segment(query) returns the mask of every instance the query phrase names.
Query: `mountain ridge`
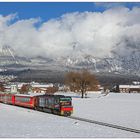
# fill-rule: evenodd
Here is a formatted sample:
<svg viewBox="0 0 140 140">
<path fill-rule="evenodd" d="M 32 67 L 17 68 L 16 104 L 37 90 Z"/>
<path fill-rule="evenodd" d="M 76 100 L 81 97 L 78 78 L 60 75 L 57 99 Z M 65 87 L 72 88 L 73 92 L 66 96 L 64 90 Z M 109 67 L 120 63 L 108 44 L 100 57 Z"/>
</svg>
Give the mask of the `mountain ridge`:
<svg viewBox="0 0 140 140">
<path fill-rule="evenodd" d="M 2 51 L 0 54 L 0 64 L 1 70 L 3 67 L 7 69 L 14 68 L 16 69 L 21 68 L 44 69 L 58 69 L 63 71 L 68 70 L 75 69 L 82 69 L 84 68 L 97 73 L 100 72 L 104 72 L 109 73 L 113 72 L 116 73 L 125 74 L 140 75 L 140 68 L 139 70 L 140 64 L 140 51 L 135 49 L 129 54 L 123 55 L 117 53 L 119 52 L 115 51 L 112 51 L 112 55 L 107 57 L 103 57 L 101 58 L 93 56 L 89 54 L 85 54 L 84 51 L 80 50 L 81 51 L 75 51 L 77 50 L 73 49 L 72 53 L 66 56 L 62 56 L 54 58 L 49 58 L 45 56 L 40 56 L 28 58 L 23 56 L 22 57 L 15 54 L 14 50 L 11 50 L 10 47 L 6 46 Z"/>
</svg>

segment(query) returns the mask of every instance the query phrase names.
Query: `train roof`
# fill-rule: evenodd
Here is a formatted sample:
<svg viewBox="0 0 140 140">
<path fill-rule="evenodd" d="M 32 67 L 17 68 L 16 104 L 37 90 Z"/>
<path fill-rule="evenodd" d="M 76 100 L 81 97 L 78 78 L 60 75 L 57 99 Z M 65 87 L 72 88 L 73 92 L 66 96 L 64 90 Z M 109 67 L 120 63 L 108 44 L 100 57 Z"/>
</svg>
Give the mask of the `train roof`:
<svg viewBox="0 0 140 140">
<path fill-rule="evenodd" d="M 60 95 L 55 95 L 43 94 L 45 95 L 41 95 L 38 97 L 46 96 L 58 98 L 72 98 L 70 96 Z"/>
<path fill-rule="evenodd" d="M 53 95 L 47 94 L 43 94 L 37 93 L 39 94 L 35 93 L 32 93 L 28 94 L 14 94 L 15 96 L 28 97 L 34 97 L 38 96 L 39 97 L 46 96 L 60 98 L 72 98 L 70 96 L 58 95 Z"/>
<path fill-rule="evenodd" d="M 27 94 L 15 94 L 15 96 L 20 96 L 29 97 L 33 97 L 42 95 L 46 95 L 45 94 L 37 93 L 39 94 L 35 93 L 31 93 Z"/>
</svg>

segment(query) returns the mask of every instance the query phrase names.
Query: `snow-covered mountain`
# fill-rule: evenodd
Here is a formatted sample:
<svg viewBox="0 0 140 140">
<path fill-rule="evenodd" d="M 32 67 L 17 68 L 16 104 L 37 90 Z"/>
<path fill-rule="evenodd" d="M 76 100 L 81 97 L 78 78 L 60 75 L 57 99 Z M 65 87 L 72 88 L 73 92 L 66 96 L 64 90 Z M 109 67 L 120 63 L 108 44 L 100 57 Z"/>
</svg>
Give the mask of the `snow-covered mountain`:
<svg viewBox="0 0 140 140">
<path fill-rule="evenodd" d="M 108 57 L 105 57 L 101 58 L 97 57 L 87 54 L 86 55 L 84 51 L 75 51 L 75 50 L 67 56 L 62 56 L 55 58 L 48 58 L 45 56 L 40 56 L 32 58 L 23 57 L 19 57 L 17 54 L 15 55 L 13 50 L 12 50 L 8 47 L 4 47 L 2 51 L 1 49 L 0 56 L 0 66 L 3 67 L 8 67 L 9 65 L 14 67 L 21 66 L 21 65 L 25 67 L 32 67 L 37 68 L 35 67 L 48 68 L 50 69 L 55 66 L 55 68 L 64 69 L 64 68 L 69 69 L 78 69 L 87 68 L 95 72 L 112 72 L 124 74 L 131 74 L 136 75 L 134 74 L 140 75 L 140 51 L 138 50 L 131 50 L 131 53 L 124 55 L 122 55 L 116 51 L 112 51 L 112 55 Z"/>
<path fill-rule="evenodd" d="M 135 75 L 135 74 L 139 75 L 140 73 L 140 51 L 136 50 L 134 50 L 128 55 L 121 55 L 116 53 L 118 52 L 112 52 L 112 55 L 108 57 L 101 58 L 95 57 L 91 55 L 85 54 L 83 52 L 77 53 L 72 54 L 67 57 L 59 59 L 59 63 L 60 63 L 70 68 L 87 68 L 93 70 L 95 72 L 112 72 L 126 74 L 131 74 Z"/>
</svg>

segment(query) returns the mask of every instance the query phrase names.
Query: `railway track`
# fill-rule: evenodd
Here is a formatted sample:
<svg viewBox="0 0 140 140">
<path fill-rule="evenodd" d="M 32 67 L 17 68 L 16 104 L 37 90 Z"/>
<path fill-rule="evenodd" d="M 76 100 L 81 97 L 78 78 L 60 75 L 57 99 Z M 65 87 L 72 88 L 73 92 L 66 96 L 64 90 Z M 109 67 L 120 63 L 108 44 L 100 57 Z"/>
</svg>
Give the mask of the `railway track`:
<svg viewBox="0 0 140 140">
<path fill-rule="evenodd" d="M 131 132 L 140 134 L 140 130 L 135 129 L 122 126 L 118 125 L 110 124 L 111 123 L 106 123 L 98 121 L 91 120 L 83 118 L 72 116 L 67 117 L 71 119 L 72 119 L 86 122 L 95 124 L 103 126 L 105 126 L 113 128 L 122 130 Z"/>
</svg>

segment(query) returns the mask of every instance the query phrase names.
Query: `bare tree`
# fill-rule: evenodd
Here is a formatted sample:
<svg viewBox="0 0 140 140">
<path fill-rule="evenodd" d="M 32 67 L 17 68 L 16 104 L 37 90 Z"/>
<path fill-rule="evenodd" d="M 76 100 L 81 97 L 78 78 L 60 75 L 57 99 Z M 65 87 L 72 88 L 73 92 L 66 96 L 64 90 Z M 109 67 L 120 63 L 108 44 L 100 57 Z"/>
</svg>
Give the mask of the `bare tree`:
<svg viewBox="0 0 140 140">
<path fill-rule="evenodd" d="M 46 91 L 46 94 L 53 94 L 58 91 L 58 87 L 48 87 Z"/>
<path fill-rule="evenodd" d="M 66 85 L 68 85 L 71 91 L 76 92 L 81 92 L 81 98 L 84 98 L 84 96 L 86 93 L 86 91 L 90 91 L 90 90 L 94 91 L 92 90 L 97 91 L 98 89 L 98 87 L 99 83 L 96 78 L 95 75 L 91 74 L 90 72 L 86 70 L 83 70 L 79 72 L 70 72 L 66 74 L 65 81 Z"/>
<path fill-rule="evenodd" d="M 20 93 L 23 94 L 28 93 L 30 89 L 30 85 L 28 84 L 23 84 L 20 90 Z"/>
</svg>

